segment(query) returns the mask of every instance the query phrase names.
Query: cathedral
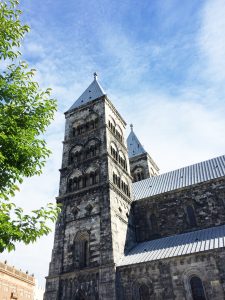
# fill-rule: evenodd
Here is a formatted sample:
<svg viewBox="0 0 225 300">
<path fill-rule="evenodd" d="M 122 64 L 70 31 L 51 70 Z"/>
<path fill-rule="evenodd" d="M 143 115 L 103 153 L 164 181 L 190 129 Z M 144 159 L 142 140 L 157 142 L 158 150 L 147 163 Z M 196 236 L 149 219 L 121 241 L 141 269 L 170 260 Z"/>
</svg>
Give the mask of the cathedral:
<svg viewBox="0 0 225 300">
<path fill-rule="evenodd" d="M 126 122 L 117 110 L 99 83 L 95 72 L 93 81 L 83 93 L 65 113 L 65 135 L 63 143 L 62 165 L 60 171 L 60 182 L 57 203 L 61 204 L 61 212 L 56 223 L 53 250 L 46 283 L 45 300 L 150 300 L 170 300 L 174 299 L 201 300 L 225 300 L 225 155 L 165 173 L 160 174 L 158 165 L 142 146 L 131 125 L 130 134 L 126 140 L 125 136 Z"/>
</svg>

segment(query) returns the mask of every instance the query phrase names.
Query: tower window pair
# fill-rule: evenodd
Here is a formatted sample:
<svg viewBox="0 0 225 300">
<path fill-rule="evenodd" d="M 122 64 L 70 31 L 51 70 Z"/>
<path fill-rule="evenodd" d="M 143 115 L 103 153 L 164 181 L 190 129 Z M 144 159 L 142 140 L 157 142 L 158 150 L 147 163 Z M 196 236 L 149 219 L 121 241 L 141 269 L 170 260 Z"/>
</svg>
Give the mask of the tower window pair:
<svg viewBox="0 0 225 300">
<path fill-rule="evenodd" d="M 108 125 L 111 131 L 117 139 L 121 142 L 123 142 L 123 136 L 121 130 L 118 125 L 114 125 L 113 122 L 112 123 L 109 119 L 108 124 Z"/>
<path fill-rule="evenodd" d="M 83 160 L 94 157 L 98 155 L 99 155 L 100 143 L 98 140 L 94 139 L 91 139 L 83 148 L 83 145 L 77 145 L 73 147 L 70 151 L 69 156 L 69 164 L 82 162 Z"/>
<path fill-rule="evenodd" d="M 73 136 L 78 136 L 89 131 L 97 128 L 98 126 L 99 121 L 97 117 L 93 119 L 88 118 L 91 120 L 85 122 L 84 120 L 83 123 L 78 125 L 75 124 L 73 127 L 73 131 L 72 132 Z"/>
<path fill-rule="evenodd" d="M 113 183 L 120 189 L 128 196 L 130 197 L 130 193 L 128 184 L 125 183 L 118 175 L 113 172 Z"/>
<path fill-rule="evenodd" d="M 99 181 L 99 173 L 96 169 L 96 171 L 93 171 L 87 174 L 82 175 L 75 177 L 73 177 L 69 178 L 68 183 L 68 189 L 67 187 L 68 192 L 71 192 L 79 190 L 83 188 L 97 184 Z"/>
<path fill-rule="evenodd" d="M 111 154 L 116 161 L 118 161 L 121 166 L 126 170 L 127 170 L 127 165 L 125 157 L 123 153 L 122 152 L 122 151 L 117 152 L 119 151 L 117 150 L 115 145 L 113 143 L 110 148 Z"/>
<path fill-rule="evenodd" d="M 90 158 L 95 156 L 99 154 L 99 149 L 98 145 L 91 145 L 86 151 L 86 158 Z"/>
</svg>

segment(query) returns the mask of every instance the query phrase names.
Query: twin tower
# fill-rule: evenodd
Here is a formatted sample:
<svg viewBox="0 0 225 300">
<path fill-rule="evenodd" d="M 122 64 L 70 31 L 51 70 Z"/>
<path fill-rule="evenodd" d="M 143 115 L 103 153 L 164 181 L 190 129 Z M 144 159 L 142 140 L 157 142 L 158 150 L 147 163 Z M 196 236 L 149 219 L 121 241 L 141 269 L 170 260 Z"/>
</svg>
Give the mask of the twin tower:
<svg viewBox="0 0 225 300">
<path fill-rule="evenodd" d="M 66 113 L 65 138 L 63 144 L 63 152 L 59 194 L 56 201 L 62 205 L 62 210 L 56 225 L 54 244 L 50 266 L 46 284 L 45 300 L 100 299 L 116 299 L 116 292 L 117 280 L 116 267 L 123 254 L 136 243 L 135 230 L 132 218 L 132 182 L 141 180 L 158 174 L 159 168 L 145 151 L 131 128 L 131 132 L 126 143 L 125 134 L 126 123 L 107 96 L 97 80 L 98 75 L 94 74 L 94 80 Z"/>
</svg>

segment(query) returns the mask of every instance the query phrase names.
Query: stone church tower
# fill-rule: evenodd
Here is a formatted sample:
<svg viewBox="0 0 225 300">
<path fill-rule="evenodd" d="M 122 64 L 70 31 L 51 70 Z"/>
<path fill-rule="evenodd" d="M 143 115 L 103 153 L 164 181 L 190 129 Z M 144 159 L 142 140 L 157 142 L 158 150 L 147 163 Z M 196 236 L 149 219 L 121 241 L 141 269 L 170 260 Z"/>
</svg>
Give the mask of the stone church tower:
<svg viewBox="0 0 225 300">
<path fill-rule="evenodd" d="M 127 143 L 128 151 L 130 166 L 131 173 L 133 180 L 133 182 L 140 181 L 142 180 L 159 174 L 159 168 L 152 158 L 144 149 L 139 140 L 135 134 L 133 130 L 133 126 L 131 123 L 130 128 L 131 126 L 131 131 L 127 139 Z"/>
<path fill-rule="evenodd" d="M 97 80 L 98 75 L 94 74 L 94 80 L 79 98 L 65 114 L 66 121 L 59 194 L 57 201 L 62 207 L 56 226 L 52 257 L 46 282 L 46 289 L 44 300 L 173 300 L 218 300 L 225 299 L 225 155 L 158 175 L 157 165 L 146 151 L 135 134 L 132 127 L 126 143 L 124 138 L 126 123 L 111 102 Z"/>
<path fill-rule="evenodd" d="M 56 201 L 62 205 L 62 212 L 56 225 L 54 245 L 52 253 L 52 258 L 46 284 L 45 300 L 98 299 L 115 299 L 115 265 L 123 255 L 125 250 L 132 246 L 134 241 L 134 234 L 132 224 L 127 225 L 130 212 L 131 196 L 131 179 L 128 155 L 124 135 L 126 124 L 107 96 L 97 80 L 97 76 L 95 72 L 93 81 L 85 91 L 65 114 L 66 121 L 61 173 L 59 195 Z"/>
</svg>

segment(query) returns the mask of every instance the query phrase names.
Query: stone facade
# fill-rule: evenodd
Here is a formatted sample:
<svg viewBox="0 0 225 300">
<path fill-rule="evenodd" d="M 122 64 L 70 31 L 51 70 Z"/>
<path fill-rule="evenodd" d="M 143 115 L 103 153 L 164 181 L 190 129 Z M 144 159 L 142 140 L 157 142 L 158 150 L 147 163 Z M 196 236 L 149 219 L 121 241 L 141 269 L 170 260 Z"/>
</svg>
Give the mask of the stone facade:
<svg viewBox="0 0 225 300">
<path fill-rule="evenodd" d="M 5 263 L 0 262 L 0 299 L 3 300 L 15 299 L 16 300 L 34 300 L 35 286 L 35 278 L 17 269 L 16 268 L 9 265 L 5 262 Z"/>
<path fill-rule="evenodd" d="M 95 78 L 93 82 L 79 99 L 79 106 L 75 105 L 65 114 L 66 120 L 65 135 L 62 160 L 62 167 L 60 171 L 60 186 L 57 200 L 62 206 L 62 210 L 56 225 L 52 257 L 46 282 L 45 300 L 100 299 L 142 300 L 153 299 L 192 299 L 196 300 L 213 299 L 224 299 L 225 291 L 225 267 L 224 259 L 225 253 L 223 248 L 157 260 L 127 265 L 120 265 L 121 258 L 129 252 L 138 243 L 225 224 L 225 183 L 224 176 L 157 195 L 134 201 L 132 193 L 132 181 L 136 181 L 153 176 L 157 176 L 159 169 L 150 156 L 145 152 L 129 158 L 125 138 L 125 122 L 106 95 L 102 91 Z M 143 168 L 145 177 L 134 180 L 135 172 L 139 168 Z"/>
<path fill-rule="evenodd" d="M 85 294 L 88 299 L 115 299 L 115 265 L 124 253 L 124 249 L 131 247 L 135 240 L 133 227 L 128 225 L 131 201 L 131 178 L 129 168 L 129 162 L 124 137 L 125 123 L 110 101 L 104 96 L 66 114 L 66 126 L 60 182 L 59 196 L 56 201 L 62 204 L 62 212 L 56 225 L 54 246 L 46 288 L 45 299 L 70 299 L 74 297 L 78 299 L 83 298 L 77 295 Z M 66 286 L 71 286 L 67 290 Z"/>
<path fill-rule="evenodd" d="M 135 264 L 130 266 L 120 267 L 117 270 L 117 276 L 120 278 L 118 288 L 117 299 L 126 299 L 133 300 L 140 299 L 139 290 L 142 285 L 146 285 L 148 288 L 148 294 L 145 299 L 157 300 L 166 299 L 170 300 L 175 299 L 182 299 L 191 300 L 193 299 L 190 287 L 189 280 L 190 276 L 197 276 L 201 278 L 207 298 L 204 299 L 213 299 L 220 300 L 224 299 L 225 292 L 224 279 L 224 251 L 218 251 L 203 253 L 195 255 L 190 255 L 183 257 L 178 257 L 159 261 L 149 262 L 142 264 Z"/>
<path fill-rule="evenodd" d="M 149 154 L 145 152 L 139 155 L 132 157 L 129 158 L 131 174 L 134 182 L 142 180 L 150 177 L 155 176 L 159 174 L 159 169 L 158 167 L 153 160 L 149 155 Z"/>
<path fill-rule="evenodd" d="M 225 184 L 224 177 L 195 185 L 153 196 L 149 198 L 136 201 L 133 204 L 134 216 L 136 225 L 137 241 L 140 242 L 148 240 L 156 237 L 163 237 L 191 231 L 225 224 Z M 194 213 L 193 220 L 190 220 L 188 214 L 188 209 L 192 208 Z"/>
</svg>

